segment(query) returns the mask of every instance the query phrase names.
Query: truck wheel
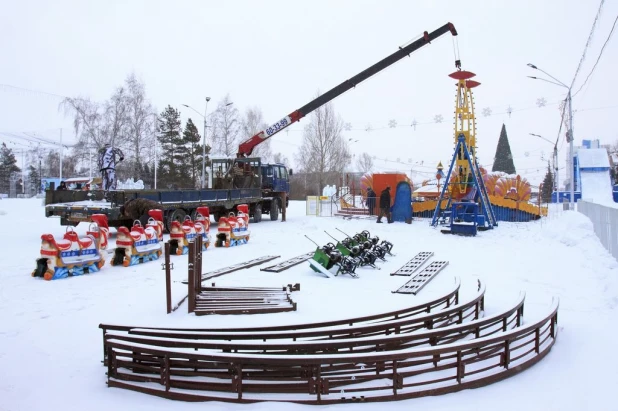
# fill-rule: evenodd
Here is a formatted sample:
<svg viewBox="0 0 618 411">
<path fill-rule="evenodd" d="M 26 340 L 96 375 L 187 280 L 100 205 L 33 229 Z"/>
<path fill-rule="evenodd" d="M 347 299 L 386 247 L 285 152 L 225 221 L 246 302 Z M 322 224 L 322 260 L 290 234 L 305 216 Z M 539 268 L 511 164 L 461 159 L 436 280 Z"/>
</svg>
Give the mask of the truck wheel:
<svg viewBox="0 0 618 411">
<path fill-rule="evenodd" d="M 174 210 L 168 214 L 168 217 L 166 222 L 166 226 L 168 233 L 171 232 L 171 228 L 172 224 L 173 221 L 177 221 L 181 223 L 184 222 L 186 216 L 186 212 L 182 209 L 176 209 Z"/>
<path fill-rule="evenodd" d="M 257 223 L 261 222 L 262 218 L 262 208 L 261 204 L 258 204 L 255 206 L 253 218 L 253 223 Z"/>
<path fill-rule="evenodd" d="M 279 200 L 275 199 L 274 198 L 271 202 L 270 213 L 270 220 L 275 222 L 278 218 L 279 214 Z"/>
</svg>

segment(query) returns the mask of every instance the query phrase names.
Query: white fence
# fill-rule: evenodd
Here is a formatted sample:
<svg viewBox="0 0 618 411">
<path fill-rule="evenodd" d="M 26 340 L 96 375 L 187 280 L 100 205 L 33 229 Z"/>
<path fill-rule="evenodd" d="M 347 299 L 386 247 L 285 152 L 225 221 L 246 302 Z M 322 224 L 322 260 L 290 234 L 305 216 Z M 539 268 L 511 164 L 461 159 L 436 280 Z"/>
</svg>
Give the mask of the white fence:
<svg viewBox="0 0 618 411">
<path fill-rule="evenodd" d="M 618 260 L 618 208 L 613 208 L 581 200 L 579 200 L 577 204 L 577 210 L 588 217 L 593 223 L 595 233 L 607 250 Z"/>
</svg>

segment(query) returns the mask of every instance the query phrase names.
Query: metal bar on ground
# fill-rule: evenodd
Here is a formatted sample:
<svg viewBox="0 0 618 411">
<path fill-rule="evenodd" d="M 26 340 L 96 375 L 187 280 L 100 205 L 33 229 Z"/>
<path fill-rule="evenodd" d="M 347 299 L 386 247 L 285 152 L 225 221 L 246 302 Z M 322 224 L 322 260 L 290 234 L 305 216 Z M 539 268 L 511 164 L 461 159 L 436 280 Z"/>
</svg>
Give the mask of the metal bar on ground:
<svg viewBox="0 0 618 411">
<path fill-rule="evenodd" d="M 310 252 L 290 259 L 271 266 L 260 269 L 260 271 L 275 272 L 280 272 L 299 264 L 307 260 L 313 256 L 315 252 Z"/>
<path fill-rule="evenodd" d="M 392 276 L 396 275 L 405 276 L 410 276 L 420 268 L 429 258 L 433 256 L 434 252 L 419 252 L 415 257 L 410 260 L 400 268 L 396 271 L 390 274 Z"/>
<path fill-rule="evenodd" d="M 266 256 L 247 261 L 246 262 L 237 264 L 227 267 L 216 270 L 202 274 L 201 281 L 220 276 L 236 271 L 256 266 L 280 257 L 281 256 Z M 182 283 L 186 284 L 187 280 L 182 281 Z"/>
<path fill-rule="evenodd" d="M 425 285 L 439 273 L 442 269 L 448 265 L 448 261 L 434 261 L 414 277 L 398 289 L 391 292 L 393 293 L 412 294 L 416 295 Z"/>
</svg>

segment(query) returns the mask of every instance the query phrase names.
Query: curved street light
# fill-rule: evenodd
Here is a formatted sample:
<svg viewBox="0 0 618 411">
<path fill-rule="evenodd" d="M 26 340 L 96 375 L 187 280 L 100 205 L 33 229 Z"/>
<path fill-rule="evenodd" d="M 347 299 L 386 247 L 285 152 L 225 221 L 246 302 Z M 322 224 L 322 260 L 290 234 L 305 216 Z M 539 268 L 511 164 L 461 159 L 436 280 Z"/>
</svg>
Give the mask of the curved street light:
<svg viewBox="0 0 618 411">
<path fill-rule="evenodd" d="M 559 197 L 559 184 L 558 163 L 558 159 L 557 140 L 555 143 L 544 137 L 540 135 L 532 133 L 528 133 L 533 136 L 538 137 L 554 145 L 553 153 L 554 163 L 555 177 L 556 199 L 556 203 L 558 203 Z"/>
<path fill-rule="evenodd" d="M 206 104 L 203 116 L 201 113 L 191 106 L 186 104 L 181 104 L 184 106 L 191 109 L 203 118 L 203 134 L 202 155 L 202 161 L 201 184 L 201 189 L 205 188 L 205 175 L 206 153 L 206 146 L 207 124 L 207 110 L 208 102 L 212 99 L 209 97 L 205 97 Z M 235 103 L 231 102 L 224 105 L 226 107 L 231 105 Z"/>
<path fill-rule="evenodd" d="M 539 68 L 535 64 L 528 63 L 527 66 L 533 69 L 540 71 L 548 76 L 556 82 L 545 79 L 532 76 L 527 76 L 530 78 L 543 81 L 566 88 L 568 90 L 567 99 L 569 114 L 569 129 L 567 132 L 567 140 L 570 144 L 569 149 L 569 164 L 570 186 L 570 209 L 575 210 L 574 191 L 575 184 L 574 167 L 574 159 L 573 157 L 574 153 L 573 140 L 574 142 L 573 123 L 572 100 L 571 88 L 545 71 Z M 557 196 L 557 203 L 559 199 Z"/>
</svg>

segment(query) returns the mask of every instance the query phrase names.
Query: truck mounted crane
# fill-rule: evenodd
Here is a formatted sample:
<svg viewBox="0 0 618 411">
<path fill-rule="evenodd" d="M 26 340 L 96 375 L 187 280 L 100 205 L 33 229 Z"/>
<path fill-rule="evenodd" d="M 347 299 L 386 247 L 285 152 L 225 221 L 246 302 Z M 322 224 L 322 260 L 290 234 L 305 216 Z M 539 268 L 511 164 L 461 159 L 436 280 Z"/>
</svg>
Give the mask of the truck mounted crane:
<svg viewBox="0 0 618 411">
<path fill-rule="evenodd" d="M 301 107 L 275 123 L 269 127 L 243 142 L 239 146 L 237 156 L 238 158 L 250 156 L 256 146 L 325 104 L 354 87 L 365 80 L 381 71 L 448 32 L 455 36 L 458 34 L 452 23 L 448 23 L 429 34 L 426 30 L 422 37 L 404 47 L 400 47 L 397 51 L 368 68 L 340 84 Z M 460 69 L 460 60 L 455 61 L 456 67 Z"/>
<path fill-rule="evenodd" d="M 168 230 L 173 221 L 183 222 L 187 215 L 194 216 L 198 206 L 208 206 L 216 221 L 221 217 L 236 209 L 239 204 L 248 204 L 254 223 L 260 222 L 263 214 L 269 214 L 271 220 L 277 220 L 280 209 L 284 221 L 289 193 L 289 176 L 293 172 L 281 164 L 262 164 L 260 158 L 249 158 L 256 146 L 340 95 L 446 33 L 450 32 L 455 37 L 458 33 L 452 23 L 448 23 L 430 33 L 425 31 L 422 37 L 403 47 L 392 54 L 316 98 L 259 133 L 241 143 L 235 159 L 212 159 L 212 189 L 196 189 L 191 187 L 168 190 L 120 190 L 111 192 L 111 199 L 107 203 L 103 198 L 103 192 L 69 191 L 46 191 L 46 217 L 60 217 L 61 225 L 75 225 L 82 221 L 90 221 L 92 214 L 107 214 L 110 226 L 118 227 L 125 225 L 131 226 L 132 222 L 120 213 L 120 206 L 130 199 L 143 197 L 157 201 L 164 212 L 164 219 Z M 460 60 L 455 60 L 455 66 L 460 69 Z"/>
</svg>

